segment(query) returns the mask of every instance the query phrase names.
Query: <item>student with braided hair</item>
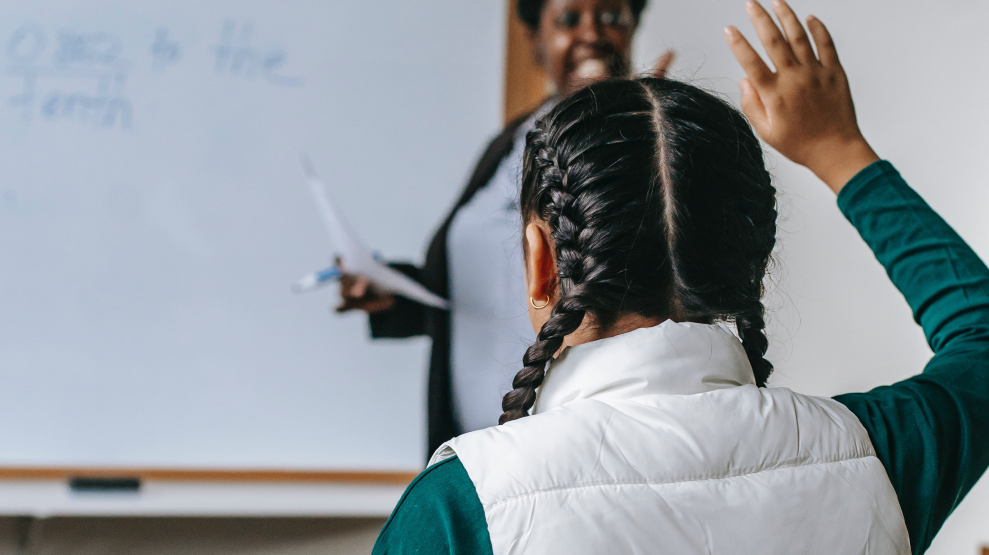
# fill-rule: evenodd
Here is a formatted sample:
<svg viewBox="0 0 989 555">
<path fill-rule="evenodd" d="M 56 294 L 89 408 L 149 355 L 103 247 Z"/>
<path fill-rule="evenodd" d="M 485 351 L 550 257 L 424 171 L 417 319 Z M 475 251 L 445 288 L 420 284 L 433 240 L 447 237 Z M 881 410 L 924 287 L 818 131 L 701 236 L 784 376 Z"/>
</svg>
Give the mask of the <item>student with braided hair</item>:
<svg viewBox="0 0 989 555">
<path fill-rule="evenodd" d="M 807 24 L 816 46 L 784 0 L 773 1 L 782 31 L 755 0 L 746 8 L 776 69 L 774 73 L 734 27 L 726 29 L 727 42 L 748 75 L 741 83 L 744 117 L 728 104 L 694 86 L 663 79 L 616 80 L 594 84 L 562 100 L 528 135 L 521 196 L 526 283 L 536 340 L 503 403 L 502 426 L 461 435 L 443 445 L 397 506 L 374 547 L 377 554 L 657 553 L 684 554 L 920 554 L 927 549 L 941 525 L 989 465 L 989 270 L 957 234 L 872 150 L 859 131 L 845 75 L 825 25 L 811 16 Z M 838 195 L 838 203 L 909 303 L 935 354 L 922 374 L 893 385 L 827 400 L 765 386 L 773 366 L 767 361 L 761 286 L 776 239 L 775 191 L 750 124 L 770 146 L 811 170 Z"/>
</svg>

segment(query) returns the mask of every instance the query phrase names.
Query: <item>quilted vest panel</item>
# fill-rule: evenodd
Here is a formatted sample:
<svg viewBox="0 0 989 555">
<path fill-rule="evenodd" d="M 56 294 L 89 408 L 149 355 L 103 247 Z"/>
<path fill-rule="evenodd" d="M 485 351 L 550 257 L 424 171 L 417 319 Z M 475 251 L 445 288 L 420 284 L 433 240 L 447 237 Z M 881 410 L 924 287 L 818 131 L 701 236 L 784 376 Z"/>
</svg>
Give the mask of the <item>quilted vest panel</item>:
<svg viewBox="0 0 989 555">
<path fill-rule="evenodd" d="M 651 394 L 627 399 L 581 399 L 508 424 L 459 436 L 438 449 L 431 464 L 457 454 L 468 472 L 483 505 L 494 554 L 659 554 L 833 554 L 909 555 L 908 536 L 896 495 L 862 425 L 849 410 L 836 401 L 797 394 L 782 388 L 760 389 L 751 384 L 688 395 Z"/>
</svg>

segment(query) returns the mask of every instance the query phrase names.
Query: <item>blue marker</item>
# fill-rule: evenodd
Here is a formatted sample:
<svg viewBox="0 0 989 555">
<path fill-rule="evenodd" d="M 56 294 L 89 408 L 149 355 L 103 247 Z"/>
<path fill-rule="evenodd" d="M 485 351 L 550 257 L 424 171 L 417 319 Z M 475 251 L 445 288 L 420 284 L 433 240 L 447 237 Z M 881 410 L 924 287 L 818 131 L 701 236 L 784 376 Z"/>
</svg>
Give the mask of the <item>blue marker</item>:
<svg viewBox="0 0 989 555">
<path fill-rule="evenodd" d="M 335 265 L 313 273 L 301 279 L 292 286 L 293 291 L 297 293 L 303 293 L 323 286 L 331 282 L 339 279 L 343 273 L 340 268 L 340 265 Z M 373 258 L 380 263 L 385 263 L 383 257 L 380 253 L 376 251 L 372 253 Z"/>
<path fill-rule="evenodd" d="M 340 278 L 342 272 L 337 264 L 327 268 L 308 275 L 301 279 L 292 286 L 293 291 L 297 293 L 301 293 L 312 290 L 327 284 Z"/>
</svg>

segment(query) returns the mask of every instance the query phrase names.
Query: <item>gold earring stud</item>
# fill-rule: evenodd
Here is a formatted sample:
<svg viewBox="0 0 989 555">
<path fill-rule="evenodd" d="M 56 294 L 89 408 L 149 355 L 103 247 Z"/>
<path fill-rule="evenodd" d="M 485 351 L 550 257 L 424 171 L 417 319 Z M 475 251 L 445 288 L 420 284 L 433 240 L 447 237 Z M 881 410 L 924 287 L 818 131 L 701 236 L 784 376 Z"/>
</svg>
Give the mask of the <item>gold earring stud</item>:
<svg viewBox="0 0 989 555">
<path fill-rule="evenodd" d="M 537 310 L 541 310 L 545 308 L 549 305 L 550 301 L 549 297 L 547 297 L 546 302 L 539 306 L 536 305 L 533 297 L 530 296 L 530 304 L 533 308 Z"/>
</svg>

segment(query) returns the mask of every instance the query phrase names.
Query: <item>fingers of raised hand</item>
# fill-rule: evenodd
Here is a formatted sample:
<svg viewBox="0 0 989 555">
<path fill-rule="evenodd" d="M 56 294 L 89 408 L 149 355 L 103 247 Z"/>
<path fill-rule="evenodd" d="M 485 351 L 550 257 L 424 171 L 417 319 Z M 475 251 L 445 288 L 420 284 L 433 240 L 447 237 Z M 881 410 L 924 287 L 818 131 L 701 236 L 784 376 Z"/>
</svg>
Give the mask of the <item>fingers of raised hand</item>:
<svg viewBox="0 0 989 555">
<path fill-rule="evenodd" d="M 658 78 L 662 78 L 665 77 L 675 58 L 675 53 L 671 50 L 667 50 L 657 61 L 653 71 L 653 75 Z"/>
<path fill-rule="evenodd" d="M 755 86 L 765 86 L 774 79 L 774 74 L 744 36 L 734 26 L 730 26 L 725 29 L 726 39 L 733 54 Z"/>
<path fill-rule="evenodd" d="M 748 0 L 746 7 L 749 17 L 770 59 L 778 70 L 799 65 L 799 62 L 790 45 L 783 33 L 773 20 L 769 13 L 755 0 Z"/>
<path fill-rule="evenodd" d="M 759 135 L 764 137 L 769 130 L 769 120 L 766 108 L 758 92 L 748 79 L 741 79 L 739 83 L 741 91 L 741 108 Z"/>
<path fill-rule="evenodd" d="M 807 26 L 813 38 L 822 64 L 826 67 L 840 66 L 837 52 L 832 38 L 826 27 L 820 20 L 813 16 L 807 17 Z"/>
<path fill-rule="evenodd" d="M 802 64 L 809 64 L 818 62 L 807 34 L 803 26 L 790 6 L 783 0 L 773 0 L 773 9 L 782 26 L 784 33 L 793 53 Z"/>
</svg>

